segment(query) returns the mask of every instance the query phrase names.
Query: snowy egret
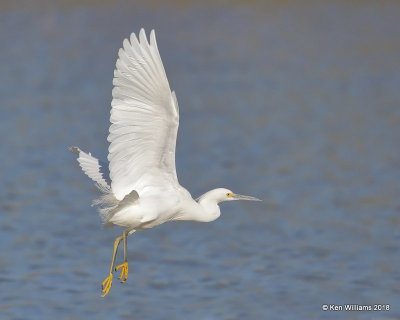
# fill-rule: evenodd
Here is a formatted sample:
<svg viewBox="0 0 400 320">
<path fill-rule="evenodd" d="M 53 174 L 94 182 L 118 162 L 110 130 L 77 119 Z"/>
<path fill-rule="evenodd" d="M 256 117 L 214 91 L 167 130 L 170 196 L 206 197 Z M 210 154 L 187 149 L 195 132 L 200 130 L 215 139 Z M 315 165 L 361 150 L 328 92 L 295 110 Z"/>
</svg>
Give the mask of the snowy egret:
<svg viewBox="0 0 400 320">
<path fill-rule="evenodd" d="M 154 30 L 151 30 L 149 42 L 143 29 L 140 29 L 139 40 L 133 32 L 129 39 L 124 39 L 114 73 L 109 135 L 108 174 L 104 171 L 107 166 L 89 153 L 85 153 L 75 146 L 69 149 L 78 155 L 77 159 L 84 173 L 93 180 L 101 192 L 101 196 L 92 203 L 98 207 L 104 225 L 116 225 L 124 228 L 122 235 L 115 238 L 109 274 L 102 283 L 102 298 L 109 293 L 113 278 L 113 271 L 121 270 L 119 278 L 123 284 L 128 279 L 127 236 L 136 231 L 154 227 L 168 221 L 179 220 L 188 220 L 202 222 L 211 222 L 220 216 L 219 203 L 224 201 L 241 200 L 261 201 L 257 198 L 235 194 L 230 190 L 223 188 L 214 189 L 194 200 L 189 192 L 179 184 L 175 166 L 175 150 L 179 119 L 179 109 L 175 93 L 170 88 L 157 46 Z M 118 246 L 123 240 L 123 263 L 114 268 Z"/>
</svg>

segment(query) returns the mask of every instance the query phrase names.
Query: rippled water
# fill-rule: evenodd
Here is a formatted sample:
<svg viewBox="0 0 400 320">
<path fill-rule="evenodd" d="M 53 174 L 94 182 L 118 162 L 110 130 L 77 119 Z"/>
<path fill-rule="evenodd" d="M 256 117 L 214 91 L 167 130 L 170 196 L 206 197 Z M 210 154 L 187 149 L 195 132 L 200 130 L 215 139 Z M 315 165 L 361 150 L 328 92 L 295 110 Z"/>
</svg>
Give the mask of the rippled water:
<svg viewBox="0 0 400 320">
<path fill-rule="evenodd" d="M 0 319 L 399 319 L 400 242 L 400 125 L 400 5 L 395 1 L 314 1 L 271 3 L 197 5 L 185 3 L 140 6 L 123 3 L 72 5 L 65 1 L 58 6 L 52 3 L 45 5 L 0 3 L 0 99 L 1 175 L 0 197 Z M 76 145 L 105 159 L 112 77 L 117 51 L 124 37 L 142 27 L 156 29 L 159 46 L 172 88 L 176 90 L 181 108 L 181 119 L 177 155 L 179 181 L 196 196 L 212 188 L 221 186 L 265 199 L 263 203 L 223 203 L 221 218 L 212 224 L 172 223 L 130 237 L 128 245 L 131 272 L 128 282 L 122 286 L 116 280 L 107 299 L 100 298 L 100 283 L 107 274 L 113 238 L 120 231 L 101 228 L 100 220 L 90 204 L 97 194 L 90 182 L 80 171 L 73 155 L 66 150 L 69 145 Z M 391 304 L 391 310 L 378 312 L 322 312 L 321 304 Z"/>
</svg>

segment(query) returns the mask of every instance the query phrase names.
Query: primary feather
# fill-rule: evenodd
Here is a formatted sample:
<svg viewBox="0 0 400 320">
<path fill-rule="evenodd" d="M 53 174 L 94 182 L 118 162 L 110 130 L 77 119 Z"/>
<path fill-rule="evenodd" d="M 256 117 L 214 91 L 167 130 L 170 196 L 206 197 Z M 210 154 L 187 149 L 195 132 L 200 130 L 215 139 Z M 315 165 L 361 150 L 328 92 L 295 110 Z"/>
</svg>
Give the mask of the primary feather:
<svg viewBox="0 0 400 320">
<path fill-rule="evenodd" d="M 109 184 L 105 178 L 109 175 L 101 171 L 107 168 L 107 165 L 101 162 L 96 158 L 91 155 L 91 153 L 86 153 L 81 150 L 77 147 L 70 147 L 69 150 L 74 153 L 78 156 L 77 160 L 85 174 L 95 182 L 99 189 L 105 192 L 110 190 L 111 188 Z"/>
</svg>

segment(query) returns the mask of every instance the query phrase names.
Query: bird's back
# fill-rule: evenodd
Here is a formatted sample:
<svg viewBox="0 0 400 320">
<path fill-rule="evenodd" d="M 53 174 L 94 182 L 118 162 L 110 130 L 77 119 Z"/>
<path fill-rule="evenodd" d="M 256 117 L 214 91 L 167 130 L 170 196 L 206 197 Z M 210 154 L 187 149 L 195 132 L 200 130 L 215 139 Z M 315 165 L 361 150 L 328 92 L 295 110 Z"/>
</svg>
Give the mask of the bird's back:
<svg viewBox="0 0 400 320">
<path fill-rule="evenodd" d="M 143 192 L 136 201 L 128 206 L 122 208 L 116 212 L 109 220 L 110 223 L 124 227 L 138 230 L 139 229 L 151 228 L 157 225 L 173 220 L 180 220 L 179 218 L 185 210 L 192 208 L 196 208 L 197 204 L 192 198 L 187 190 L 182 187 L 177 188 L 156 188 Z"/>
</svg>

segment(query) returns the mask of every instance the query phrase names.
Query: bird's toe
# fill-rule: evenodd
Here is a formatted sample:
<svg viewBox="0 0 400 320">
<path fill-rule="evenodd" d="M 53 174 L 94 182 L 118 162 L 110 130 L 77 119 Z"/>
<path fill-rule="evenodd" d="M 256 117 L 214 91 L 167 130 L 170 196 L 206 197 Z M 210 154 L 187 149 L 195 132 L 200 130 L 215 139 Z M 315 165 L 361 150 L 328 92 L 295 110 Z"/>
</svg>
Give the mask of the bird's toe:
<svg viewBox="0 0 400 320">
<path fill-rule="evenodd" d="M 115 271 L 119 271 L 117 270 L 121 269 L 120 274 L 121 275 L 117 278 L 121 281 L 121 283 L 127 282 L 126 281 L 128 278 L 128 273 L 129 271 L 128 262 L 126 261 L 121 264 L 115 267 Z"/>
<path fill-rule="evenodd" d="M 108 277 L 106 277 L 102 283 L 102 293 L 101 297 L 105 297 L 108 294 L 110 290 L 111 289 L 113 276 L 111 272 Z"/>
</svg>

